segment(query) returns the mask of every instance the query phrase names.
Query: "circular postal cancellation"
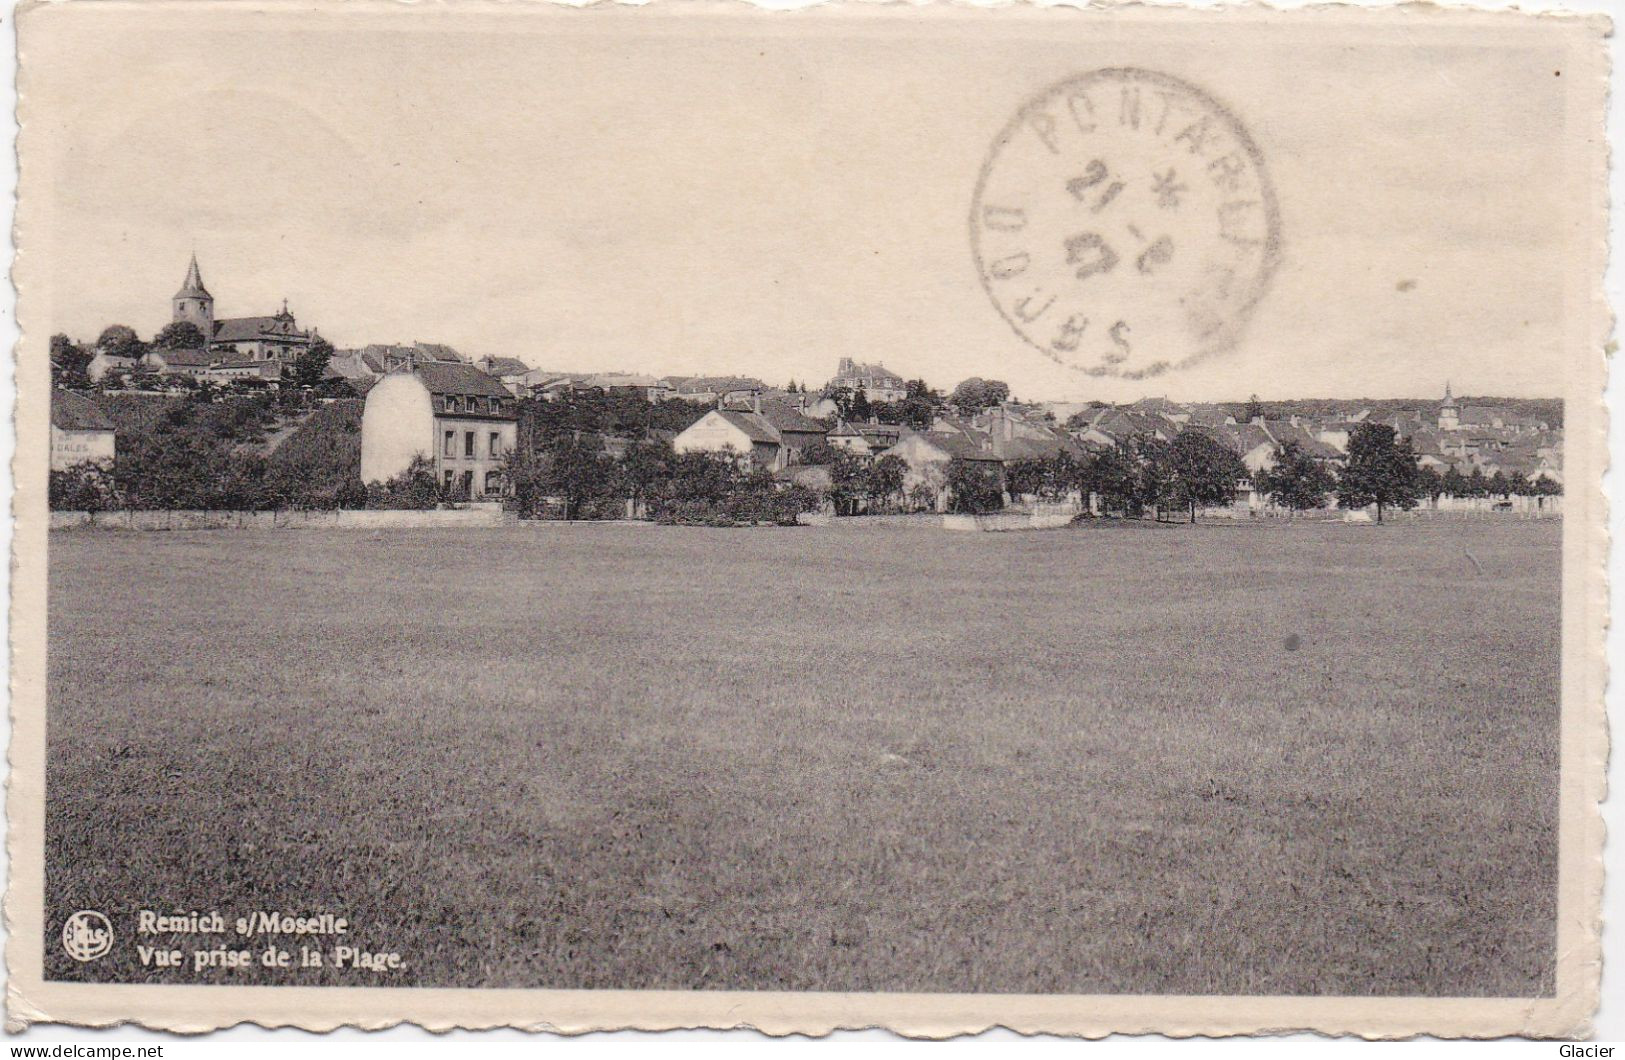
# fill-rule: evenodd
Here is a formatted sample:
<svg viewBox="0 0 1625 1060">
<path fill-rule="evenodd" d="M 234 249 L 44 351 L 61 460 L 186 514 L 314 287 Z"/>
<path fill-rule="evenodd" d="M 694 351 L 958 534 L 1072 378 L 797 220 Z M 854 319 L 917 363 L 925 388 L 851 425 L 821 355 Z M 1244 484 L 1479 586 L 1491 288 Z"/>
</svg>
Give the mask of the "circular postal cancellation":
<svg viewBox="0 0 1625 1060">
<path fill-rule="evenodd" d="M 1258 147 L 1233 114 L 1201 90 L 1166 74 L 1131 67 L 1096 70 L 1056 84 L 1023 106 L 996 139 L 977 182 L 971 217 L 972 244 L 983 287 L 1019 337 L 1056 361 L 1091 375 L 1146 378 L 1233 346 L 1275 268 L 1281 248 L 1277 201 Z"/>
</svg>

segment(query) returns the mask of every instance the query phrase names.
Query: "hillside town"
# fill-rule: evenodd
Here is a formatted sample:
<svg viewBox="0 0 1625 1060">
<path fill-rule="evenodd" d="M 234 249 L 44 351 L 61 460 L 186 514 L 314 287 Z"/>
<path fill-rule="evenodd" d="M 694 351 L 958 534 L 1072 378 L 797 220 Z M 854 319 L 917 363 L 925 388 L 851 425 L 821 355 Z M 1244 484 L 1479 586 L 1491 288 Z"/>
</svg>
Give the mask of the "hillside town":
<svg viewBox="0 0 1625 1060">
<path fill-rule="evenodd" d="M 155 490 L 187 425 L 206 420 L 216 433 L 192 458 L 239 487 L 234 503 L 260 507 L 504 504 L 530 515 L 637 517 L 691 506 L 701 476 L 676 487 L 671 476 L 720 465 L 777 515 L 984 511 L 1036 503 L 1070 503 L 1087 514 L 1164 512 L 1241 516 L 1330 508 L 1442 506 L 1457 500 L 1545 509 L 1563 484 L 1561 405 L 1444 394 L 1422 400 L 1180 403 L 1157 395 L 1126 404 L 1017 400 L 999 380 L 967 379 L 945 392 L 882 364 L 840 356 L 828 380 L 774 383 L 759 378 L 568 371 L 512 356 L 469 356 L 444 343 L 419 341 L 334 348 L 315 327 L 301 327 L 285 300 L 276 314 L 221 319 L 194 256 L 171 303 L 170 322 L 147 342 L 125 325 L 110 326 L 91 344 L 52 339 L 51 462 L 54 506 L 185 507 L 211 500 L 207 494 Z M 1399 458 L 1401 484 L 1391 494 L 1352 484 L 1373 445 Z M 330 467 L 285 472 L 277 488 L 278 455 L 318 452 Z M 300 479 L 334 483 L 321 497 L 300 493 Z"/>
</svg>

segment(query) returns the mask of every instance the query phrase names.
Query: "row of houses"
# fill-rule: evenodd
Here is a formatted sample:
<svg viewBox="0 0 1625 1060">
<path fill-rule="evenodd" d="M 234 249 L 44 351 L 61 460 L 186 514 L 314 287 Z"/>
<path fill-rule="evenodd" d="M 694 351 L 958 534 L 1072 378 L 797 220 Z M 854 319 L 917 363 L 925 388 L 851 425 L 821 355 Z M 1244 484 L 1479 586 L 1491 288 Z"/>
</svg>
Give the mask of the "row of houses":
<svg viewBox="0 0 1625 1060">
<path fill-rule="evenodd" d="M 1442 427 L 1415 411 L 1375 415 L 1363 409 L 1342 417 L 1257 418 L 1242 423 L 1226 405 L 1179 405 L 1164 398 L 1148 398 L 1130 405 L 1081 407 L 1061 426 L 1052 408 L 1008 403 L 968 417 L 942 412 L 922 431 L 880 423 L 836 422 L 833 428 L 808 408 L 809 396 L 782 395 L 766 401 L 756 395 L 750 408 L 719 407 L 673 439 L 676 451 L 728 452 L 787 478 L 814 484 L 822 471 L 797 469 L 804 451 L 819 441 L 868 459 L 894 455 L 906 464 L 905 492 L 934 491 L 938 507 L 947 505 L 947 469 L 953 460 L 971 462 L 1002 482 L 1002 471 L 1014 462 L 1051 459 L 1065 453 L 1076 459 L 1144 436 L 1170 442 L 1184 430 L 1201 430 L 1236 454 L 1249 472 L 1235 503 L 1257 509 L 1267 504 L 1252 480 L 1275 465 L 1278 452 L 1291 445 L 1333 469 L 1346 462 L 1350 437 L 1362 422 L 1382 422 L 1413 441 L 1422 467 L 1492 477 L 1497 471 L 1562 484 L 1562 429 L 1498 410 L 1499 424 L 1484 421 L 1468 429 Z M 1439 418 L 1452 420 L 1448 393 Z"/>
<path fill-rule="evenodd" d="M 329 376 L 347 380 L 362 391 L 377 379 L 403 365 L 430 360 L 468 362 L 499 381 L 513 396 L 555 400 L 567 395 L 593 391 L 634 396 L 652 403 L 673 400 L 724 405 L 747 402 L 754 398 L 782 398 L 786 392 L 771 387 L 759 378 L 735 375 L 663 376 L 615 371 L 582 373 L 534 369 L 518 358 L 503 356 L 467 357 L 448 347 L 422 343 L 403 346 L 374 345 L 337 351 L 330 363 Z M 896 402 L 906 397 L 906 382 L 882 364 L 864 364 L 842 357 L 825 390 L 864 394 L 869 402 Z M 803 407 L 819 417 L 834 413 L 835 402 L 818 396 Z"/>
</svg>

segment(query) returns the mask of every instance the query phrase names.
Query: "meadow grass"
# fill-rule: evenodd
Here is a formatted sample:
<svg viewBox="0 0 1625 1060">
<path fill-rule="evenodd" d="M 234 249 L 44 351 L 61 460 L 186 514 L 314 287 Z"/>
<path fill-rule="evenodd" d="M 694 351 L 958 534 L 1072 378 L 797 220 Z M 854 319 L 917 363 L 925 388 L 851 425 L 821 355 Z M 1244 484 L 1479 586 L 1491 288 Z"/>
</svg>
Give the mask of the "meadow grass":
<svg viewBox="0 0 1625 1060">
<path fill-rule="evenodd" d="M 1559 523 L 1438 521 L 1395 525 L 1163 526 L 983 535 L 849 526 L 764 530 L 537 524 L 487 531 L 54 532 L 50 544 L 46 973 L 58 979 L 526 987 L 1527 996 L 1553 992 L 1558 805 Z M 350 942 L 404 954 L 401 972 L 153 972 L 135 958 L 134 920 L 139 909 L 340 913 L 356 924 Z M 56 936 L 67 913 L 89 907 L 111 916 L 120 944 L 94 965 L 66 960 Z"/>
</svg>

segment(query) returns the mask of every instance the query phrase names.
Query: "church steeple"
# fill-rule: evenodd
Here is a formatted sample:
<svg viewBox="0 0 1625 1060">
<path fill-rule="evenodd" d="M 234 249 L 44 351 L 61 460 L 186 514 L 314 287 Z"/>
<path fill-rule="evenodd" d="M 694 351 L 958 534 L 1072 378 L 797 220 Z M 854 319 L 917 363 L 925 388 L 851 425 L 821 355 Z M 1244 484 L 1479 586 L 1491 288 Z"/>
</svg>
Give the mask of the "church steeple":
<svg viewBox="0 0 1625 1060">
<path fill-rule="evenodd" d="M 203 283 L 195 253 L 191 258 L 183 286 L 172 299 L 173 312 L 172 319 L 177 322 L 188 321 L 198 327 L 206 342 L 210 339 L 213 333 L 213 299 Z"/>
<path fill-rule="evenodd" d="M 175 297 L 179 299 L 185 297 L 196 297 L 212 300 L 212 297 L 204 286 L 200 274 L 198 263 L 194 252 L 191 258 L 185 280 L 182 287 Z"/>
<path fill-rule="evenodd" d="M 1450 385 L 1447 380 L 1444 398 L 1440 408 L 1438 419 L 1438 426 L 1439 430 L 1452 431 L 1460 428 L 1459 409 L 1452 395 Z"/>
</svg>

